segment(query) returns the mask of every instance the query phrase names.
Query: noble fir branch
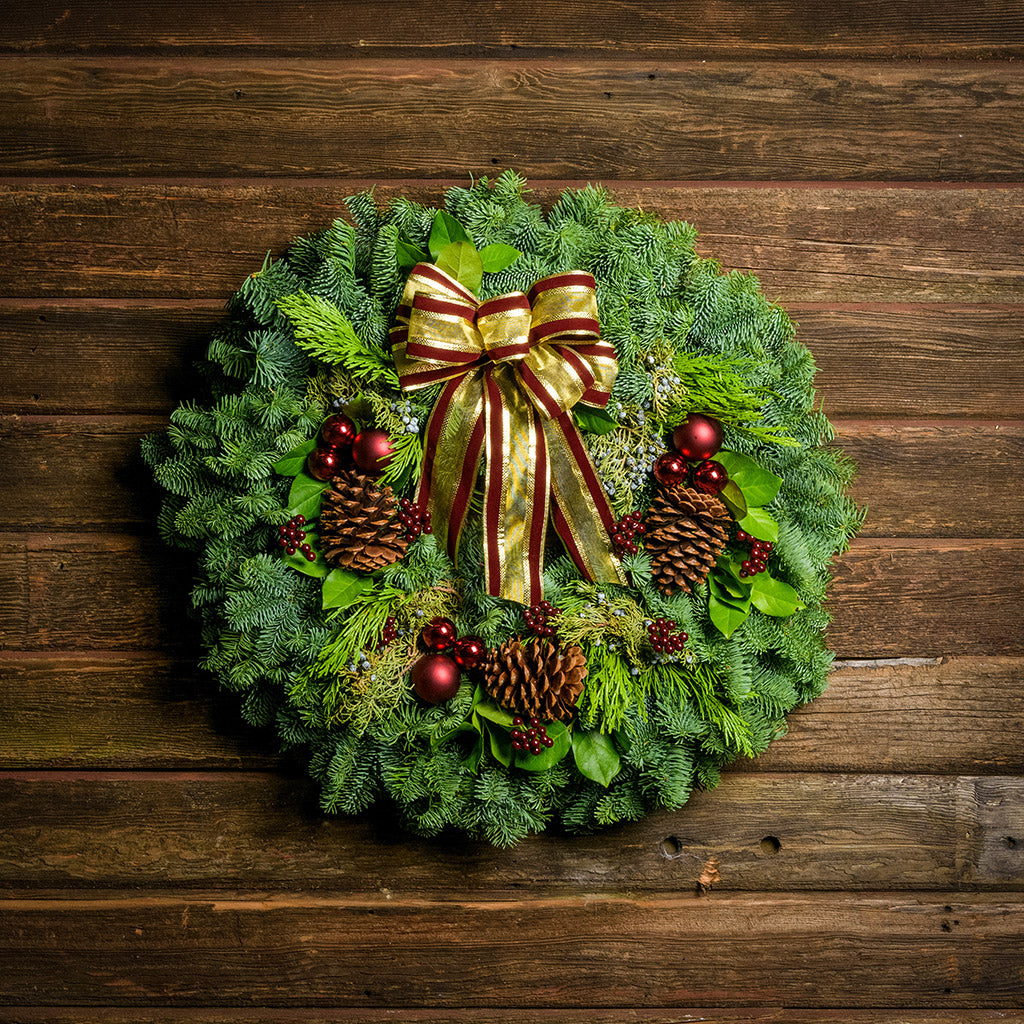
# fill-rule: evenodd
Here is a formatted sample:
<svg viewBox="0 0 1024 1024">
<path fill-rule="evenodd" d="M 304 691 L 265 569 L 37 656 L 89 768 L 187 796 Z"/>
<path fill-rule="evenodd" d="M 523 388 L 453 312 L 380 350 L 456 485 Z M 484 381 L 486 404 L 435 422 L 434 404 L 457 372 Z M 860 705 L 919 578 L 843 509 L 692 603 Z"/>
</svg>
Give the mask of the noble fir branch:
<svg viewBox="0 0 1024 1024">
<path fill-rule="evenodd" d="M 323 298 L 303 291 L 278 299 L 277 305 L 294 328 L 296 344 L 311 356 L 327 364 L 341 366 L 361 383 L 379 383 L 389 387 L 398 388 L 398 377 L 392 359 L 382 350 L 366 344 L 357 334 L 348 318 L 335 305 Z"/>
</svg>

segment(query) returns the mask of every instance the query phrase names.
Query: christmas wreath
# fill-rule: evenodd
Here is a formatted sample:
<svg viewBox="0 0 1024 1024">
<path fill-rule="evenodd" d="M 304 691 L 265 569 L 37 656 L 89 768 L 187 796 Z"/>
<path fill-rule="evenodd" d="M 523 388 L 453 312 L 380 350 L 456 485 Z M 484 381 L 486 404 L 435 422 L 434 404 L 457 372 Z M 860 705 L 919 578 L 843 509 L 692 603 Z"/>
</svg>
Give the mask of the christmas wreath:
<svg viewBox="0 0 1024 1024">
<path fill-rule="evenodd" d="M 431 835 L 451 826 L 503 846 L 550 825 L 581 832 L 684 804 L 694 787 L 713 788 L 732 759 L 758 754 L 784 727 L 786 713 L 822 692 L 832 656 L 823 641 L 829 563 L 857 531 L 862 514 L 845 493 L 852 472 L 814 400 L 814 363 L 785 312 L 762 297 L 757 280 L 696 256 L 692 226 L 612 204 L 602 189 L 569 190 L 544 214 L 518 175 L 510 172 L 447 192 L 440 211 L 400 197 L 380 210 L 369 192 L 346 200 L 350 213 L 246 278 L 201 364 L 209 394 L 174 410 L 168 431 L 144 440 L 144 454 L 165 494 L 158 525 L 167 542 L 196 552 L 198 567 L 191 600 L 203 623 L 204 667 L 241 698 L 242 715 L 253 724 L 274 724 L 284 746 L 306 745 L 325 811 L 355 814 L 384 799 L 412 832 Z"/>
</svg>

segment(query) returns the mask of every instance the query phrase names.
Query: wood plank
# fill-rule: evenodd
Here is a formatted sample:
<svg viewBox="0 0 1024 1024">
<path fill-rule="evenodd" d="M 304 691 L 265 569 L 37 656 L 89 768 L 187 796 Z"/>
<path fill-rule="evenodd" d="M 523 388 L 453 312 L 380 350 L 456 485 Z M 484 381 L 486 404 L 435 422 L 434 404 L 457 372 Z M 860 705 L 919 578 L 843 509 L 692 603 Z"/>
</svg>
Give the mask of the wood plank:
<svg viewBox="0 0 1024 1024">
<path fill-rule="evenodd" d="M 1016 599 L 1024 587 L 1024 540 L 971 540 L 859 539 L 838 563 L 829 605 L 835 618 L 828 640 L 842 658 L 863 658 L 1020 655 L 1022 647 Z M 27 591 L 27 622 L 0 623 L 0 648 L 23 650 L 135 650 L 194 646 L 192 625 L 183 612 L 191 570 L 186 560 L 151 539 L 100 533 L 5 535 L 11 569 L 10 587 L 20 593 L 13 600 L 21 608 Z M 953 573 L 950 566 L 965 567 Z"/>
<path fill-rule="evenodd" d="M 1024 188 L 840 187 L 799 186 L 655 185 L 608 181 L 618 203 L 641 206 L 669 219 L 689 219 L 701 230 L 697 251 L 720 260 L 725 268 L 757 272 L 769 297 L 779 302 L 1023 302 L 1024 293 Z M 448 186 L 467 183 L 462 177 L 456 181 L 394 183 L 369 180 L 279 184 L 102 182 L 0 184 L 0 293 L 7 296 L 227 298 L 270 252 L 280 253 L 294 236 L 319 230 L 344 213 L 342 198 L 374 184 L 381 203 L 400 193 L 436 206 Z M 535 183 L 535 200 L 550 205 L 562 188 L 583 182 Z"/>
<path fill-rule="evenodd" d="M 535 60 L 526 65 L 476 59 L 375 60 L 194 58 L 188 61 L 7 57 L 0 87 L 0 130 L 7 140 L 0 166 L 9 174 L 351 176 L 443 178 L 454 174 L 478 176 L 511 164 L 533 177 L 665 179 L 1019 181 L 1024 142 L 1013 127 L 1024 114 L 1024 85 L 1012 64 L 988 63 L 757 62 L 701 63 L 662 60 L 648 69 L 628 60 Z"/>
<path fill-rule="evenodd" d="M 1019 480 L 1024 478 L 1024 421 L 892 423 L 837 421 L 837 442 L 859 466 L 852 497 L 870 510 L 863 532 L 864 537 L 1018 537 Z M 160 498 L 139 455 L 139 437 L 165 428 L 165 420 L 136 417 L 5 417 L 0 422 L 0 472 L 9 486 L 0 496 L 0 530 L 113 530 L 154 521 Z M 951 467 L 956 467 L 956 487 L 951 487 Z M 983 472 L 966 469 L 983 466 Z"/>
<path fill-rule="evenodd" d="M 1024 779 L 871 775 L 730 773 L 718 790 L 695 794 L 684 808 L 591 837 L 533 836 L 511 851 L 496 851 L 485 844 L 404 837 L 393 824 L 389 809 L 357 821 L 321 817 L 314 784 L 270 775 L 221 774 L 50 773 L 0 773 L 0 817 L 8 823 L 0 837 L 0 885 L 13 888 L 224 887 L 235 889 L 329 889 L 332 893 L 389 891 L 420 894 L 528 892 L 534 897 L 549 892 L 683 891 L 694 888 L 708 858 L 718 858 L 721 876 L 714 891 L 1009 889 L 1024 890 Z"/>
<path fill-rule="evenodd" d="M 831 308 L 813 304 L 793 304 L 788 310 L 799 326 L 799 338 L 811 348 L 819 368 L 818 382 L 825 408 L 832 417 L 927 418 L 942 416 L 1024 419 L 1024 362 L 1020 357 L 1020 309 L 938 305 Z M 195 390 L 189 377 L 192 360 L 201 357 L 208 335 L 223 318 L 221 305 L 203 300 L 84 300 L 78 303 L 56 300 L 0 301 L 0 361 L 8 371 L 0 412 L 26 414 L 164 414 Z"/>
<path fill-rule="evenodd" d="M 848 0 L 822 11 L 791 0 L 767 0 L 755 8 L 729 4 L 693 4 L 653 5 L 643 0 L 626 0 L 612 5 L 595 0 L 574 0 L 559 7 L 557 18 L 540 0 L 528 0 L 509 7 L 494 0 L 467 5 L 453 0 L 404 3 L 401 18 L 383 18 L 375 0 L 320 0 L 315 13 L 257 5 L 243 21 L 232 18 L 233 8 L 224 3 L 183 2 L 168 10 L 159 5 L 140 9 L 126 0 L 108 1 L 98 8 L 71 4 L 60 15 L 49 5 L 17 7 L 9 13 L 0 52 L 35 54 L 249 54 L 265 56 L 494 56 L 515 59 L 545 55 L 627 55 L 676 59 L 874 57 L 891 59 L 1024 57 L 1024 19 L 1018 6 L 1001 0 L 985 0 L 967 10 L 955 0 L 893 5 L 874 0 Z"/>
<path fill-rule="evenodd" d="M 4 707 L 4 727 L 0 740 L 0 769 L 276 769 L 293 774 L 303 768 L 275 758 L 276 738 L 241 723 L 235 696 L 216 692 L 214 683 L 188 662 L 149 652 L 48 653 L 0 652 L 0 707 Z M 737 763 L 737 770 L 919 773 L 1024 774 L 1024 658 L 957 658 L 896 664 L 885 662 L 840 663 L 823 695 L 790 716 L 788 732 L 755 761 Z"/>
<path fill-rule="evenodd" d="M 1010 895 L 900 894 L 611 896 L 584 895 L 501 902 L 395 900 L 390 892 L 356 898 L 305 895 L 257 898 L 110 895 L 75 899 L 13 898 L 2 902 L 0 946 L 5 955 L 4 998 L 8 1004 L 235 1005 L 487 1006 L 566 1007 L 599 1001 L 605 1007 L 778 1004 L 792 1006 L 992 1008 L 1017 1006 L 1024 977 L 1024 903 Z"/>
<path fill-rule="evenodd" d="M 151 652 L 99 652 L 93 655 L 0 652 L 0 704 L 4 709 L 4 727 L 0 747 L 0 768 L 38 767 L 65 768 L 239 769 L 288 768 L 291 762 L 274 754 L 279 745 L 273 731 L 255 729 L 240 720 L 237 697 L 217 690 L 216 684 L 193 664 Z"/>
<path fill-rule="evenodd" d="M 778 1007 L 698 1008 L 606 1008 L 528 1009 L 518 1006 L 492 1009 L 351 1008 L 317 1007 L 314 1019 L 321 1024 L 506 1024 L 513 1019 L 523 1024 L 727 1024 L 879 1024 L 881 1014 L 876 1010 L 827 1009 L 787 1009 Z M 293 1021 L 309 1022 L 309 1009 L 185 1007 L 178 1008 L 52 1007 L 0 1007 L 1 1024 L 195 1024 L 282 1024 Z M 884 1024 L 1024 1024 L 1024 1010 L 916 1010 L 888 1009 L 884 1011 Z"/>
</svg>

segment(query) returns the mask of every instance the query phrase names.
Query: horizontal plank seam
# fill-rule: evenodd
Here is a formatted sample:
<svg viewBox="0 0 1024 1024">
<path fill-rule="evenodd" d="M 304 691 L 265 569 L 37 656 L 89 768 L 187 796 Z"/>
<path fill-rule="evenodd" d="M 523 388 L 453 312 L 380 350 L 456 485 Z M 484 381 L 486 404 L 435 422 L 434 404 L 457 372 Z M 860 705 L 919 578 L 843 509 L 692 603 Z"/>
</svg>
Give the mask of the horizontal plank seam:
<svg viewBox="0 0 1024 1024">
<path fill-rule="evenodd" d="M 201 182 L 204 186 L 251 187 L 269 191 L 292 187 L 335 187 L 360 191 L 376 186 L 380 189 L 404 188 L 436 191 L 440 199 L 448 188 L 469 186 L 470 178 L 387 178 L 375 179 L 315 176 L 248 177 L 202 176 L 141 176 L 65 175 L 43 176 L 27 174 L 0 176 L 0 187 L 52 187 L 56 185 L 118 187 L 176 186 L 194 188 Z M 1024 188 L 1024 178 L 1014 181 L 968 181 L 896 179 L 892 180 L 834 179 L 658 179 L 548 179 L 530 178 L 529 185 L 532 190 L 575 189 L 598 183 L 612 192 L 616 190 L 728 189 L 826 190 L 876 191 L 884 189 L 934 191 L 1006 191 Z"/>
</svg>

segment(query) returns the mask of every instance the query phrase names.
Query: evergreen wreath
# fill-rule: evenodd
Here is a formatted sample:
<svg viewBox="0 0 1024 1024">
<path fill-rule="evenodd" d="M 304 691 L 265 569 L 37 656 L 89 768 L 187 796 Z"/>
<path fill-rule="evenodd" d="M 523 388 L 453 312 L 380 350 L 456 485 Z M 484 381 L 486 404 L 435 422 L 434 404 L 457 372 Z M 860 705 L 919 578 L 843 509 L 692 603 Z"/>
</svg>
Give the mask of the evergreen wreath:
<svg viewBox="0 0 1024 1024">
<path fill-rule="evenodd" d="M 551 826 L 580 833 L 684 804 L 693 789 L 715 787 L 725 763 L 761 752 L 784 729 L 786 714 L 822 692 L 832 658 L 823 640 L 829 563 L 859 529 L 863 514 L 846 495 L 853 467 L 830 443 L 834 432 L 814 401 L 814 363 L 784 310 L 762 297 L 757 280 L 696 256 L 694 227 L 614 205 L 599 187 L 565 191 L 545 216 L 517 174 L 448 190 L 442 211 L 399 197 L 380 210 L 369 192 L 346 200 L 354 226 L 341 218 L 251 275 L 229 303 L 227 321 L 211 339 L 202 369 L 209 395 L 174 410 L 167 432 L 144 439 L 144 455 L 165 493 L 158 526 L 167 543 L 195 552 L 198 570 L 190 601 L 203 622 L 204 667 L 241 698 L 241 715 L 255 725 L 275 724 L 283 747 L 307 746 L 325 811 L 352 815 L 386 799 L 407 829 L 428 836 L 451 826 L 503 846 Z M 607 549 L 611 574 L 595 582 L 552 529 L 544 542 L 542 575 L 516 599 L 494 593 L 486 578 L 484 468 L 464 495 L 465 525 L 450 552 L 424 498 L 425 436 L 446 381 L 411 388 L 396 359 L 412 342 L 408 283 L 431 273 L 452 296 L 487 299 L 594 278 L 601 341 L 590 346 L 596 364 L 613 345 L 612 367 L 589 375 L 592 391 L 558 421 L 584 444 L 598 484 L 582 504 L 599 515 L 580 533 Z M 438 478 L 454 469 L 440 458 L 431 467 Z"/>
</svg>

